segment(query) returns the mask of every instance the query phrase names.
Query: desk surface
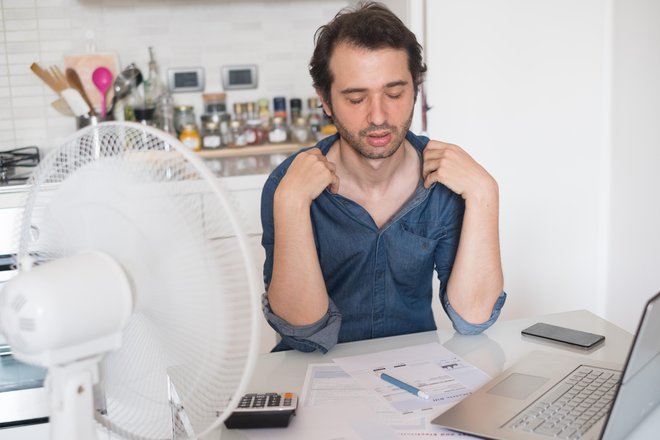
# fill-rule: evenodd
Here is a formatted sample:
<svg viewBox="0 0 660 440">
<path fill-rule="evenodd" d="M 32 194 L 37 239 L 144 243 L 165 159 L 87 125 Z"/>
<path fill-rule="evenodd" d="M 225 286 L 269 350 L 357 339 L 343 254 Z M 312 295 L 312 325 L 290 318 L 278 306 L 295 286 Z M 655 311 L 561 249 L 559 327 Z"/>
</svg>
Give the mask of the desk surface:
<svg viewBox="0 0 660 440">
<path fill-rule="evenodd" d="M 258 359 L 254 374 L 247 391 L 251 392 L 286 391 L 301 393 L 308 364 L 330 362 L 336 357 L 370 353 L 413 345 L 435 342 L 440 342 L 448 349 L 492 376 L 497 375 L 531 351 L 538 350 L 624 364 L 632 339 L 631 334 L 587 311 L 582 310 L 542 316 L 498 322 L 484 333 L 476 336 L 462 336 L 449 329 L 441 329 L 437 331 L 340 344 L 325 355 L 318 353 L 302 353 L 294 351 L 262 354 Z M 520 336 L 521 329 L 540 321 L 605 335 L 606 342 L 590 352 Z M 47 424 L 1 431 L 3 440 L 47 439 Z M 660 407 L 640 426 L 630 439 L 643 439 L 654 438 L 660 427 Z M 223 429 L 220 438 L 224 440 L 248 439 L 244 432 Z M 218 439 L 217 434 L 208 438 Z"/>
</svg>

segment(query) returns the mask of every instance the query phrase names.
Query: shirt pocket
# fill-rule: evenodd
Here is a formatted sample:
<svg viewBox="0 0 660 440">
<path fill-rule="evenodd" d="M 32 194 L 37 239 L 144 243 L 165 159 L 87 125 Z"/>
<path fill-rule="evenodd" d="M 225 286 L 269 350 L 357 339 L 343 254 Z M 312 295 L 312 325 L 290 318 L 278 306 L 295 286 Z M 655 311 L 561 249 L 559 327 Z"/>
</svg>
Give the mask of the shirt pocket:
<svg viewBox="0 0 660 440">
<path fill-rule="evenodd" d="M 439 243 L 447 234 L 446 227 L 437 222 L 425 222 L 421 223 L 401 222 L 394 243 L 389 247 L 388 252 L 389 267 L 398 291 L 403 295 L 414 296 L 407 299 L 415 301 L 420 300 L 420 293 L 430 292 L 433 275 L 435 250 Z"/>
</svg>

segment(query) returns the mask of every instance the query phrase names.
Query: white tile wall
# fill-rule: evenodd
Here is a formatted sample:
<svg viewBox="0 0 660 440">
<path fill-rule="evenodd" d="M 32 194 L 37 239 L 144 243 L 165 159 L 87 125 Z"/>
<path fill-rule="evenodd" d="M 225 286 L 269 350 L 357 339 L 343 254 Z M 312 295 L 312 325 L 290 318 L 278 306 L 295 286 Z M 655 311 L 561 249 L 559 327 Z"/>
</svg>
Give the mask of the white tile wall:
<svg viewBox="0 0 660 440">
<path fill-rule="evenodd" d="M 224 65 L 253 63 L 259 66 L 259 88 L 254 90 L 228 92 L 228 104 L 268 97 L 280 96 L 306 98 L 314 94 L 307 68 L 313 47 L 313 36 L 316 29 L 334 16 L 349 1 L 329 0 L 250 1 L 230 0 L 0 0 L 0 150 L 35 144 L 46 150 L 56 145 L 75 130 L 75 121 L 56 112 L 49 104 L 58 97 L 29 70 L 32 61 L 45 66 L 56 64 L 62 67 L 64 54 L 83 53 L 92 48 L 99 52 L 116 52 L 122 66 L 134 61 L 146 76 L 148 59 L 148 46 L 154 46 L 163 77 L 168 67 L 203 66 L 206 71 L 206 91 L 221 91 L 220 68 Z M 195 105 L 198 117 L 201 112 L 201 96 L 197 94 L 176 94 L 175 103 Z"/>
</svg>

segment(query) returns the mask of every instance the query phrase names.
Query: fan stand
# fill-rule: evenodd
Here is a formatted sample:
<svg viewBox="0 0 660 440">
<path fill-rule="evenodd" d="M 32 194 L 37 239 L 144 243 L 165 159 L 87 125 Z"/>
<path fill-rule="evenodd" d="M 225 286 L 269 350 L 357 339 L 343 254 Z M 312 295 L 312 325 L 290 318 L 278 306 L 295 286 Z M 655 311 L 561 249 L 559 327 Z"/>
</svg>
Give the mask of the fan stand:
<svg viewBox="0 0 660 440">
<path fill-rule="evenodd" d="M 94 440 L 98 438 L 94 418 L 93 385 L 99 381 L 99 363 L 102 357 L 99 355 L 62 366 L 50 366 L 46 380 L 46 384 L 51 394 L 51 405 L 50 424 L 51 440 Z"/>
</svg>

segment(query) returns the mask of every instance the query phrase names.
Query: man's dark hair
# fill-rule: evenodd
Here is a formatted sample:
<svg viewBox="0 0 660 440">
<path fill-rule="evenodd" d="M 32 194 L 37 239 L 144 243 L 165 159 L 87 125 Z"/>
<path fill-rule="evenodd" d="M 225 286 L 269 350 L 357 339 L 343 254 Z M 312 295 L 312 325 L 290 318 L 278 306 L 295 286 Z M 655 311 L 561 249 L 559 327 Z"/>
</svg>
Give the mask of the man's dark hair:
<svg viewBox="0 0 660 440">
<path fill-rule="evenodd" d="M 315 33 L 315 48 L 310 63 L 309 68 L 314 87 L 318 90 L 326 102 L 330 104 L 330 88 L 334 79 L 329 66 L 330 58 L 335 47 L 341 43 L 348 43 L 356 47 L 374 50 L 385 48 L 403 49 L 407 52 L 409 70 L 413 78 L 415 97 L 423 80 L 426 69 L 422 56 L 422 47 L 417 41 L 415 35 L 405 26 L 403 22 L 384 5 L 374 2 L 367 2 L 359 4 L 355 10 L 347 8 L 343 9 L 327 24 L 320 27 Z"/>
</svg>

